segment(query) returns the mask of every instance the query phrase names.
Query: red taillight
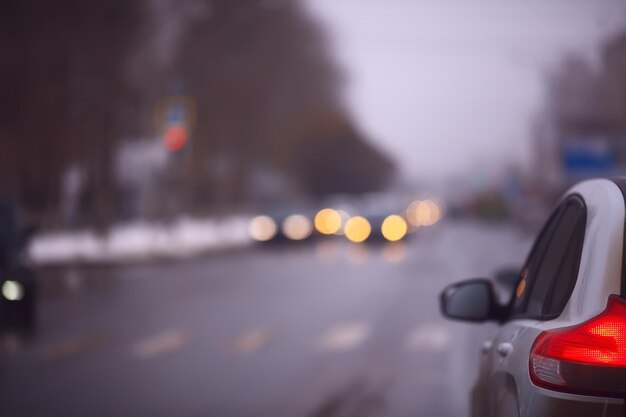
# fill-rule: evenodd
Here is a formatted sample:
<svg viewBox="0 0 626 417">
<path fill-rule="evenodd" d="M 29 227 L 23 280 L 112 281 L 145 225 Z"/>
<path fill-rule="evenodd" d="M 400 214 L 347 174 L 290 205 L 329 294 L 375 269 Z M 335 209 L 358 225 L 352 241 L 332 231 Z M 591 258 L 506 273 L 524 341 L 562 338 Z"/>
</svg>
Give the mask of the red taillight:
<svg viewBox="0 0 626 417">
<path fill-rule="evenodd" d="M 536 339 L 531 350 L 529 366 L 531 379 L 536 385 L 546 388 L 561 391 L 594 395 L 623 396 L 626 392 L 626 300 L 611 294 L 606 308 L 601 314 L 577 326 L 543 332 Z"/>
</svg>

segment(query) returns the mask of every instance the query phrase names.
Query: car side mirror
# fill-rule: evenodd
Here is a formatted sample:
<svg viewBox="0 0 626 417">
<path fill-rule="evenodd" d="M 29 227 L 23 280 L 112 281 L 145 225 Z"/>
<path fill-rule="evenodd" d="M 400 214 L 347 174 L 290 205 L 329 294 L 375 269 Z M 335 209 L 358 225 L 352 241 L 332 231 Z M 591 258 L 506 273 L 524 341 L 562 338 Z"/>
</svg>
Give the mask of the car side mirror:
<svg viewBox="0 0 626 417">
<path fill-rule="evenodd" d="M 488 279 L 473 279 L 453 284 L 445 288 L 441 294 L 440 299 L 440 305 L 442 314 L 448 318 L 458 320 L 474 322 L 482 322 L 490 320 L 500 320 L 502 316 L 502 307 L 497 303 L 496 298 L 492 284 Z"/>
</svg>

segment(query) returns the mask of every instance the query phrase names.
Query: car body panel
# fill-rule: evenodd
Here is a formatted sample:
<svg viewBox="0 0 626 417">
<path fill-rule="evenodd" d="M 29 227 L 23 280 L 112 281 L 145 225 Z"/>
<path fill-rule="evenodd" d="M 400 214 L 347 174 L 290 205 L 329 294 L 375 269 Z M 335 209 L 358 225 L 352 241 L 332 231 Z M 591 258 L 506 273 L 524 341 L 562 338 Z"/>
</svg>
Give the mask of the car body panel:
<svg viewBox="0 0 626 417">
<path fill-rule="evenodd" d="M 527 319 L 514 319 L 503 324 L 493 339 L 485 342 L 489 349 L 483 348 L 480 376 L 472 394 L 473 402 L 472 409 L 474 417 L 497 416 L 508 416 L 533 417 L 557 415 L 596 416 L 624 416 L 624 399 L 598 397 L 560 393 L 535 386 L 530 379 L 528 362 L 533 343 L 542 331 L 570 326 L 588 320 L 603 311 L 610 294 L 621 294 L 621 284 L 625 213 L 624 197 L 616 184 L 608 180 L 589 180 L 571 188 L 561 200 L 559 205 L 570 195 L 576 194 L 583 198 L 587 212 L 585 232 L 577 277 L 573 290 L 561 314 L 557 317 L 549 320 Z"/>
<path fill-rule="evenodd" d="M 590 180 L 573 187 L 568 194 L 575 192 L 582 196 L 587 206 L 587 227 L 577 282 L 569 302 L 561 316 L 555 321 L 566 322 L 570 320 L 578 322 L 586 320 L 600 313 L 605 307 L 609 294 L 620 294 L 625 212 L 624 198 L 616 184 L 608 180 Z"/>
</svg>

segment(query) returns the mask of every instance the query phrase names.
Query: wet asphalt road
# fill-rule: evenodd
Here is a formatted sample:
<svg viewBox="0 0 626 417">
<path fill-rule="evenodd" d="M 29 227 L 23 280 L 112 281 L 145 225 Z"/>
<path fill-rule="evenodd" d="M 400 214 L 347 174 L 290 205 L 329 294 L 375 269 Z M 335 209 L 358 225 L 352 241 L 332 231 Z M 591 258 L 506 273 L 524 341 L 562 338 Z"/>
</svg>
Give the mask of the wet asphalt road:
<svg viewBox="0 0 626 417">
<path fill-rule="evenodd" d="M 468 393 L 477 370 L 480 344 L 494 327 L 446 322 L 439 316 L 437 295 L 446 284 L 464 278 L 489 275 L 496 267 L 521 263 L 530 244 L 529 237 L 509 228 L 447 223 L 418 234 L 404 244 L 364 246 L 348 244 L 338 239 L 288 246 L 257 247 L 183 260 L 160 260 L 124 266 L 55 268 L 42 271 L 38 331 L 28 340 L 4 337 L 0 359 L 0 416 L 82 416 L 335 417 L 401 416 L 450 417 L 468 415 Z"/>
</svg>

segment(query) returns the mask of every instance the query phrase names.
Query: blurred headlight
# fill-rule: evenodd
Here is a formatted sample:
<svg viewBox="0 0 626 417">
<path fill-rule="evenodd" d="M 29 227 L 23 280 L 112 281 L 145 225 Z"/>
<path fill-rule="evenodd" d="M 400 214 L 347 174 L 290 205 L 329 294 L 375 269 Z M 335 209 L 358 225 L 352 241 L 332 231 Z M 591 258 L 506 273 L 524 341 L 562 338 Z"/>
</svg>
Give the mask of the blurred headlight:
<svg viewBox="0 0 626 417">
<path fill-rule="evenodd" d="M 365 241 L 369 236 L 371 232 L 371 228 L 370 224 L 366 218 L 360 216 L 356 216 L 349 219 L 346 223 L 344 230 L 345 235 L 349 240 L 353 242 L 358 243 Z"/>
<path fill-rule="evenodd" d="M 416 201 L 412 203 L 407 210 L 407 218 L 410 223 L 415 226 L 429 226 L 433 225 L 439 221 L 441 217 L 441 209 L 437 203 L 432 200 L 426 200 L 422 201 Z"/>
<path fill-rule="evenodd" d="M 262 242 L 271 240 L 275 236 L 277 232 L 277 228 L 276 224 L 270 217 L 266 216 L 257 216 L 251 220 L 250 224 L 248 229 L 250 237 L 255 240 Z"/>
<path fill-rule="evenodd" d="M 384 219 L 382 224 L 381 231 L 386 240 L 393 241 L 397 241 L 402 239 L 406 235 L 407 231 L 407 225 L 404 219 L 397 215 L 391 215 Z"/>
<path fill-rule="evenodd" d="M 335 234 L 341 228 L 342 220 L 341 215 L 336 211 L 330 208 L 326 208 L 319 211 L 316 215 L 314 220 L 315 228 L 322 234 L 328 235 Z"/>
<path fill-rule="evenodd" d="M 312 225 L 310 221 L 303 215 L 296 214 L 288 217 L 284 220 L 282 227 L 283 234 L 288 238 L 292 240 L 303 240 L 310 236 L 312 232 Z"/>
<path fill-rule="evenodd" d="M 9 280 L 4 282 L 1 289 L 3 297 L 8 300 L 13 301 L 18 301 L 22 299 L 24 295 L 24 288 L 22 284 L 16 281 Z"/>
</svg>

